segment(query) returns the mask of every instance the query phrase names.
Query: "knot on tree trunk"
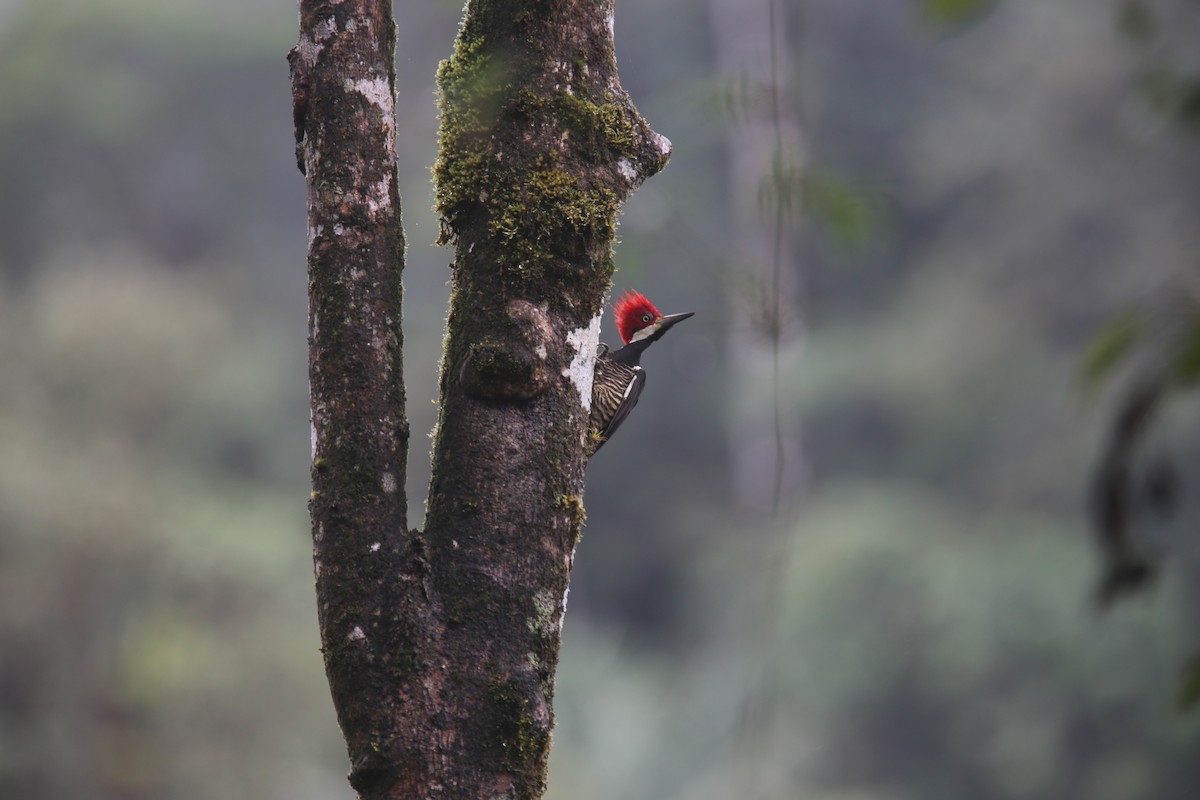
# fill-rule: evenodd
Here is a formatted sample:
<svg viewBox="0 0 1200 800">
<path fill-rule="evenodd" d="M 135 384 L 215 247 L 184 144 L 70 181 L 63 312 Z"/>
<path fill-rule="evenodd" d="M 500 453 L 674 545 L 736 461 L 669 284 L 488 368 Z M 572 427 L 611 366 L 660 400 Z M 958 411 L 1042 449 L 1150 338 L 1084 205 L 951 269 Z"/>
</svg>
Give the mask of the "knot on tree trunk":
<svg viewBox="0 0 1200 800">
<path fill-rule="evenodd" d="M 462 369 L 462 381 L 469 394 L 477 399 L 500 401 L 528 400 L 545 392 L 561 371 L 561 346 L 558 342 L 547 309 L 526 300 L 516 299 L 507 303 L 506 312 L 495 332 L 471 344 Z"/>
<path fill-rule="evenodd" d="M 662 170 L 666 165 L 672 153 L 673 146 L 668 138 L 652 130 L 648 124 L 629 103 L 628 107 L 636 134 L 636 145 L 633 151 L 635 155 L 632 159 L 620 158 L 617 162 L 617 171 L 627 184 L 627 193 L 631 193 L 648 178 Z"/>
<path fill-rule="evenodd" d="M 354 762 L 348 775 L 348 781 L 361 798 L 384 796 L 395 783 L 399 775 L 399 771 L 393 761 L 378 751 L 364 748 L 366 755 Z"/>
</svg>

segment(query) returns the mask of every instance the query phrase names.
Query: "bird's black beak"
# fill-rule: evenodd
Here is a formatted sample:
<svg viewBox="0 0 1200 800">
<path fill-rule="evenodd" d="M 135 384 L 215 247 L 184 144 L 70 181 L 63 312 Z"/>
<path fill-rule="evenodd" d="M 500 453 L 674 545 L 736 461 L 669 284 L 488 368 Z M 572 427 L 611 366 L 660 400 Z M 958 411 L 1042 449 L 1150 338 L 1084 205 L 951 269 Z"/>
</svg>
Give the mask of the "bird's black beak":
<svg viewBox="0 0 1200 800">
<path fill-rule="evenodd" d="M 677 323 L 693 316 L 695 312 L 686 312 L 677 314 L 663 316 L 659 321 L 659 329 L 665 331 Z"/>
</svg>

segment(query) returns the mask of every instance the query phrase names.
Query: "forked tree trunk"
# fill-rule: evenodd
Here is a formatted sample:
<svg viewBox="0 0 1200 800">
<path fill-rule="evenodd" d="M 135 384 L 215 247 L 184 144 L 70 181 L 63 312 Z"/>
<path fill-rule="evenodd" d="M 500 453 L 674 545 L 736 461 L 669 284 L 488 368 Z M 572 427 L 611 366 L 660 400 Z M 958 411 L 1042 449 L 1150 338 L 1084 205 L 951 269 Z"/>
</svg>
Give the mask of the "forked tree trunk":
<svg viewBox="0 0 1200 800">
<path fill-rule="evenodd" d="M 450 58 L 439 69 L 442 121 L 436 177 L 444 240 L 457 246 L 426 532 L 407 529 L 403 486 L 407 441 L 400 353 L 400 274 L 403 252 L 396 181 L 392 98 L 394 32 L 389 3 L 382 0 L 301 1 L 301 38 L 291 57 L 299 153 L 309 181 L 311 361 L 314 442 L 312 515 L 320 625 L 329 682 L 351 759 L 351 782 L 363 798 L 537 798 L 545 789 L 555 671 L 572 557 L 583 518 L 584 443 L 601 308 L 612 274 L 611 248 L 618 206 L 643 180 L 664 166 L 671 146 L 642 120 L 618 82 L 612 40 L 613 0 L 471 1 Z"/>
</svg>

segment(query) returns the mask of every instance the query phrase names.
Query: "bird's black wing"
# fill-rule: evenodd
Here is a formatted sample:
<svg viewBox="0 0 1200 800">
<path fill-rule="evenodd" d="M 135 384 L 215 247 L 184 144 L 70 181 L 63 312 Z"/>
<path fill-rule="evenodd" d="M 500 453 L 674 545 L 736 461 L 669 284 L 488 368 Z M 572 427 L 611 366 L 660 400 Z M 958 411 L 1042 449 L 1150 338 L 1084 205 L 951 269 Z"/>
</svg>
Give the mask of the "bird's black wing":
<svg viewBox="0 0 1200 800">
<path fill-rule="evenodd" d="M 600 435 L 606 440 L 611 437 L 628 416 L 637 403 L 645 383 L 645 372 L 639 367 L 634 367 L 632 379 L 626 388 L 616 412 Z"/>
<path fill-rule="evenodd" d="M 641 368 L 620 363 L 608 358 L 602 358 L 597 361 L 593 389 L 590 429 L 596 437 L 591 445 L 593 454 L 614 433 L 636 404 L 644 385 L 645 374 Z"/>
</svg>

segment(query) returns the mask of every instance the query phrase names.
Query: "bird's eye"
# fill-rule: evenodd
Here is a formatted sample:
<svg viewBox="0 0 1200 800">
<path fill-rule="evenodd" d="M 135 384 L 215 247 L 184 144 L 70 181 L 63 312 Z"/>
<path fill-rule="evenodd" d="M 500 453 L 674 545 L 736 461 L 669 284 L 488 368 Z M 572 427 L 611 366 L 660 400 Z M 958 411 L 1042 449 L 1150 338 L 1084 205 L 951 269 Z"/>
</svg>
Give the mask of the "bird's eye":
<svg viewBox="0 0 1200 800">
<path fill-rule="evenodd" d="M 652 320 L 652 316 L 648 313 L 644 313 L 641 317 L 641 321 L 645 324 L 649 324 Z"/>
</svg>

